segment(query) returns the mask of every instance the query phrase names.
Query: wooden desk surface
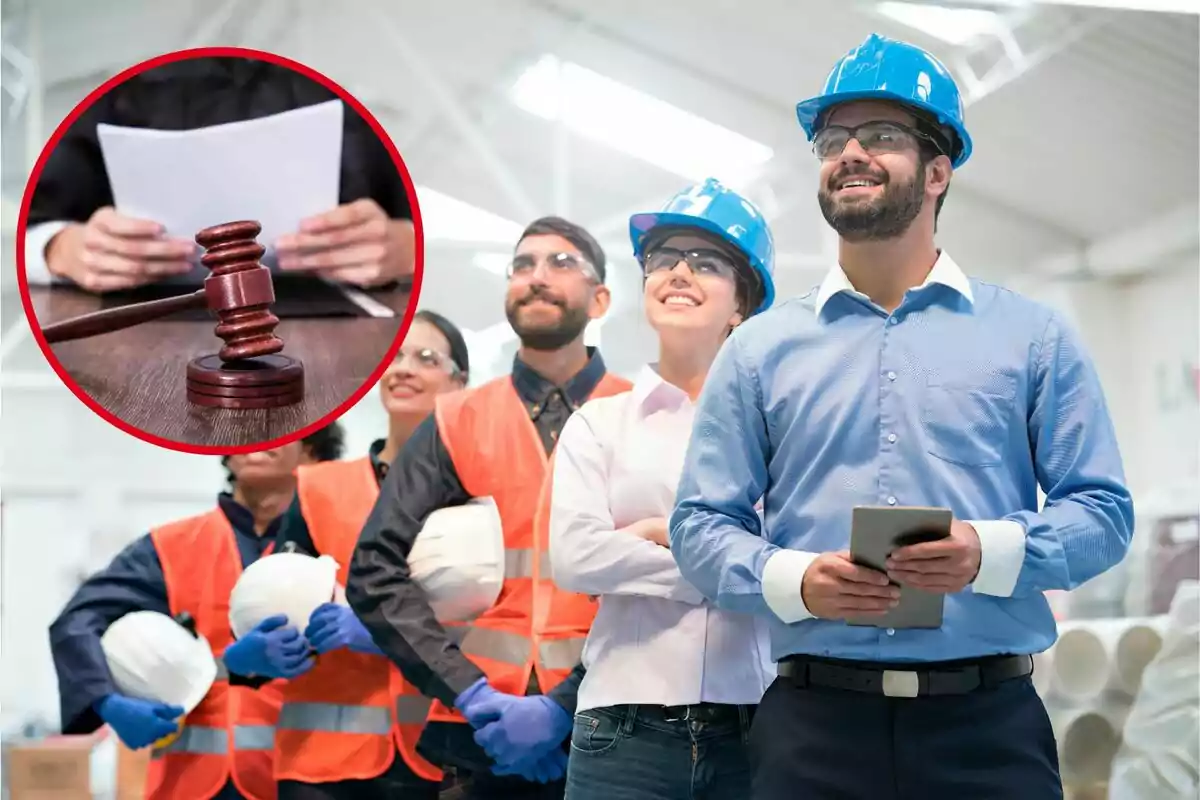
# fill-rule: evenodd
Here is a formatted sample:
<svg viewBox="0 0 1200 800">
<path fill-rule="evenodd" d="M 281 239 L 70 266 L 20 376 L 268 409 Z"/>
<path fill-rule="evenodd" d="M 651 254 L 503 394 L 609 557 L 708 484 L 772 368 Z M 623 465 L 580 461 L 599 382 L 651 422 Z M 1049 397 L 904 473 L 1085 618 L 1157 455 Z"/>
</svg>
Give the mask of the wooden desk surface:
<svg viewBox="0 0 1200 800">
<path fill-rule="evenodd" d="M 297 431 L 335 410 L 366 382 L 384 358 L 398 334 L 409 299 L 407 288 L 371 293 L 371 297 L 396 311 L 394 318 L 284 318 L 275 330 L 285 343 L 283 353 L 304 363 L 307 396 L 301 403 L 277 409 L 235 410 L 194 406 L 186 398 L 186 364 L 194 357 L 216 353 L 222 343 L 214 334 L 215 321 L 155 321 L 108 334 L 51 345 L 56 358 L 84 392 L 114 416 L 147 434 L 194 446 L 237 446 L 270 441 Z M 40 327 L 101 309 L 101 300 L 74 288 L 29 288 Z"/>
</svg>

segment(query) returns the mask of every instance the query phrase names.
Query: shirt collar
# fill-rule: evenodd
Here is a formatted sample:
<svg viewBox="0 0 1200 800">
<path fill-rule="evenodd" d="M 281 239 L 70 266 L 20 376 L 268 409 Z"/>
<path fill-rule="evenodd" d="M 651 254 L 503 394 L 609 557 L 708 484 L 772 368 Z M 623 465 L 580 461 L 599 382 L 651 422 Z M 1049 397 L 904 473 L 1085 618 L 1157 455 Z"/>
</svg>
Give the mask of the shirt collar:
<svg viewBox="0 0 1200 800">
<path fill-rule="evenodd" d="M 606 365 L 598 349 L 594 347 L 587 347 L 589 359 L 585 366 L 561 387 L 556 386 L 522 361 L 518 355 L 514 358 L 512 374 L 513 383 L 522 400 L 530 405 L 539 404 L 556 390 L 562 391 L 573 408 L 577 408 L 587 401 L 606 372 Z"/>
<path fill-rule="evenodd" d="M 273 540 L 277 534 L 282 520 L 282 516 L 274 518 L 260 537 L 256 532 L 253 514 L 250 510 L 236 501 L 231 492 L 221 492 L 218 497 L 218 506 L 229 522 L 236 533 L 255 539 Z"/>
<path fill-rule="evenodd" d="M 916 289 L 921 289 L 933 284 L 941 284 L 957 292 L 973 305 L 974 298 L 968 277 L 945 251 L 939 251 L 938 257 L 923 283 Z M 847 292 L 862 297 L 861 293 L 857 292 L 839 264 L 835 264 L 826 275 L 817 292 L 814 309 L 818 317 L 828 300 L 840 292 Z"/>
<path fill-rule="evenodd" d="M 390 465 L 386 462 L 381 460 L 380 456 L 386 445 L 386 439 L 379 439 L 370 444 L 369 453 L 370 460 L 377 482 L 381 484 L 386 477 L 388 469 Z"/>
<path fill-rule="evenodd" d="M 645 417 L 656 411 L 666 408 L 676 408 L 689 399 L 683 390 L 663 379 L 657 371 L 657 363 L 644 365 L 639 372 L 632 389 L 634 403 L 640 417 Z"/>
</svg>

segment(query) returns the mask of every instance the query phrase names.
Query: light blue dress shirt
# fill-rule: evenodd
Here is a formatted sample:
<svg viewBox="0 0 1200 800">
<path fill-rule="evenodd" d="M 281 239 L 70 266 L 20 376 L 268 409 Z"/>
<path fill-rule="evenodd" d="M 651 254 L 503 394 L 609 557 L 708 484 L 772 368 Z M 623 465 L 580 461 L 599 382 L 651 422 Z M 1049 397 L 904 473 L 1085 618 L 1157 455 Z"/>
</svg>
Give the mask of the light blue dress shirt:
<svg viewBox="0 0 1200 800">
<path fill-rule="evenodd" d="M 1119 563 L 1128 549 L 1135 519 L 1114 430 L 1094 366 L 1075 333 L 1056 312 L 1005 289 L 968 278 L 943 252 L 923 285 L 910 290 L 891 314 L 855 291 L 839 266 L 834 268 L 819 289 L 748 320 L 728 339 L 709 374 L 699 404 L 670 526 L 672 551 L 684 577 L 721 608 L 769 616 L 773 659 L 802 654 L 871 661 L 933 661 L 1043 651 L 1055 641 L 1056 625 L 1043 591 L 1072 589 Z M 942 628 L 886 630 L 812 618 L 801 597 L 802 574 L 819 553 L 848 549 L 852 509 L 856 505 L 940 506 L 976 527 L 983 551 L 979 575 L 963 592 L 947 596 Z M 765 530 L 754 505 L 765 494 Z M 1038 512 L 1038 485 L 1048 497 Z"/>
</svg>

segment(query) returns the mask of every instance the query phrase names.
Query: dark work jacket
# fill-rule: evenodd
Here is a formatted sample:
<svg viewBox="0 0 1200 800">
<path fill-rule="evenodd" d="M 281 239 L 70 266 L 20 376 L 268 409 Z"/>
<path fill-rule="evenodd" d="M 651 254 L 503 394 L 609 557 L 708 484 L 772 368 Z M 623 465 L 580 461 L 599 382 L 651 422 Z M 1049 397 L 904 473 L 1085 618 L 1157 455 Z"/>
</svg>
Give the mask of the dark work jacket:
<svg viewBox="0 0 1200 800">
<path fill-rule="evenodd" d="M 146 534 L 129 545 L 106 567 L 84 581 L 49 628 L 51 653 L 58 679 L 62 732 L 66 734 L 92 733 L 104 724 L 94 709 L 100 700 L 116 691 L 99 640 L 112 622 L 134 611 L 153 611 L 170 615 L 166 583 L 160 559 L 150 535 Z M 243 569 L 258 560 L 276 537 L 280 520 L 275 520 L 261 536 L 255 533 L 252 513 L 232 499 L 231 494 L 223 493 L 218 496 L 219 507 L 232 525 Z M 242 797 L 230 781 L 213 800 L 232 800 Z M 267 681 L 230 674 L 230 684 L 257 686 Z"/>
<path fill-rule="evenodd" d="M 428 515 L 439 508 L 461 505 L 470 499 L 459 479 L 432 415 L 417 427 L 381 480 L 381 494 L 363 529 L 350 566 L 346 596 L 375 641 L 417 689 L 453 708 L 456 697 L 485 675 L 447 636 L 418 585 L 411 578 L 406 558 Z M 587 400 L 607 371 L 600 352 L 590 347 L 588 364 L 563 386 L 555 386 L 516 357 L 511 374 L 515 387 L 549 454 L 570 414 Z M 487 769 L 491 762 L 473 740 L 469 726 L 447 723 L 428 724 L 419 751 L 435 762 L 473 769 Z M 584 670 L 581 665 L 547 695 L 573 715 Z"/>
<path fill-rule="evenodd" d="M 263 61 L 241 58 L 201 58 L 159 66 L 135 76 L 98 98 L 71 126 L 48 158 L 33 195 L 27 224 L 32 225 L 55 220 L 86 222 L 97 209 L 113 204 L 113 196 L 104 165 L 96 129 L 98 123 L 167 130 L 184 130 L 263 117 L 340 98 L 322 85 L 291 70 Z M 402 179 L 386 149 L 367 122 L 345 103 L 339 202 L 344 204 L 362 198 L 373 198 L 391 219 L 411 219 L 411 209 Z"/>
</svg>

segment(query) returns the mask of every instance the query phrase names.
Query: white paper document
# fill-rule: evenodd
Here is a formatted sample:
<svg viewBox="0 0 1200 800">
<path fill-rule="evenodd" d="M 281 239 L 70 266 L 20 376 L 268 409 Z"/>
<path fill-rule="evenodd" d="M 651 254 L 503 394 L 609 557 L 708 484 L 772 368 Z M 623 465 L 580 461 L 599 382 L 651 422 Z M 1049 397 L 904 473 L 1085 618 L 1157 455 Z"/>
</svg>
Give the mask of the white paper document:
<svg viewBox="0 0 1200 800">
<path fill-rule="evenodd" d="M 296 232 L 301 219 L 336 208 L 339 197 L 344 106 L 339 99 L 266 117 L 183 131 L 169 131 L 98 124 L 97 132 L 116 208 L 121 214 L 153 220 L 165 226 L 168 235 L 190 240 L 205 227 L 241 220 L 257 220 L 263 227 L 257 241 L 268 249 L 270 259 L 277 237 Z"/>
</svg>

